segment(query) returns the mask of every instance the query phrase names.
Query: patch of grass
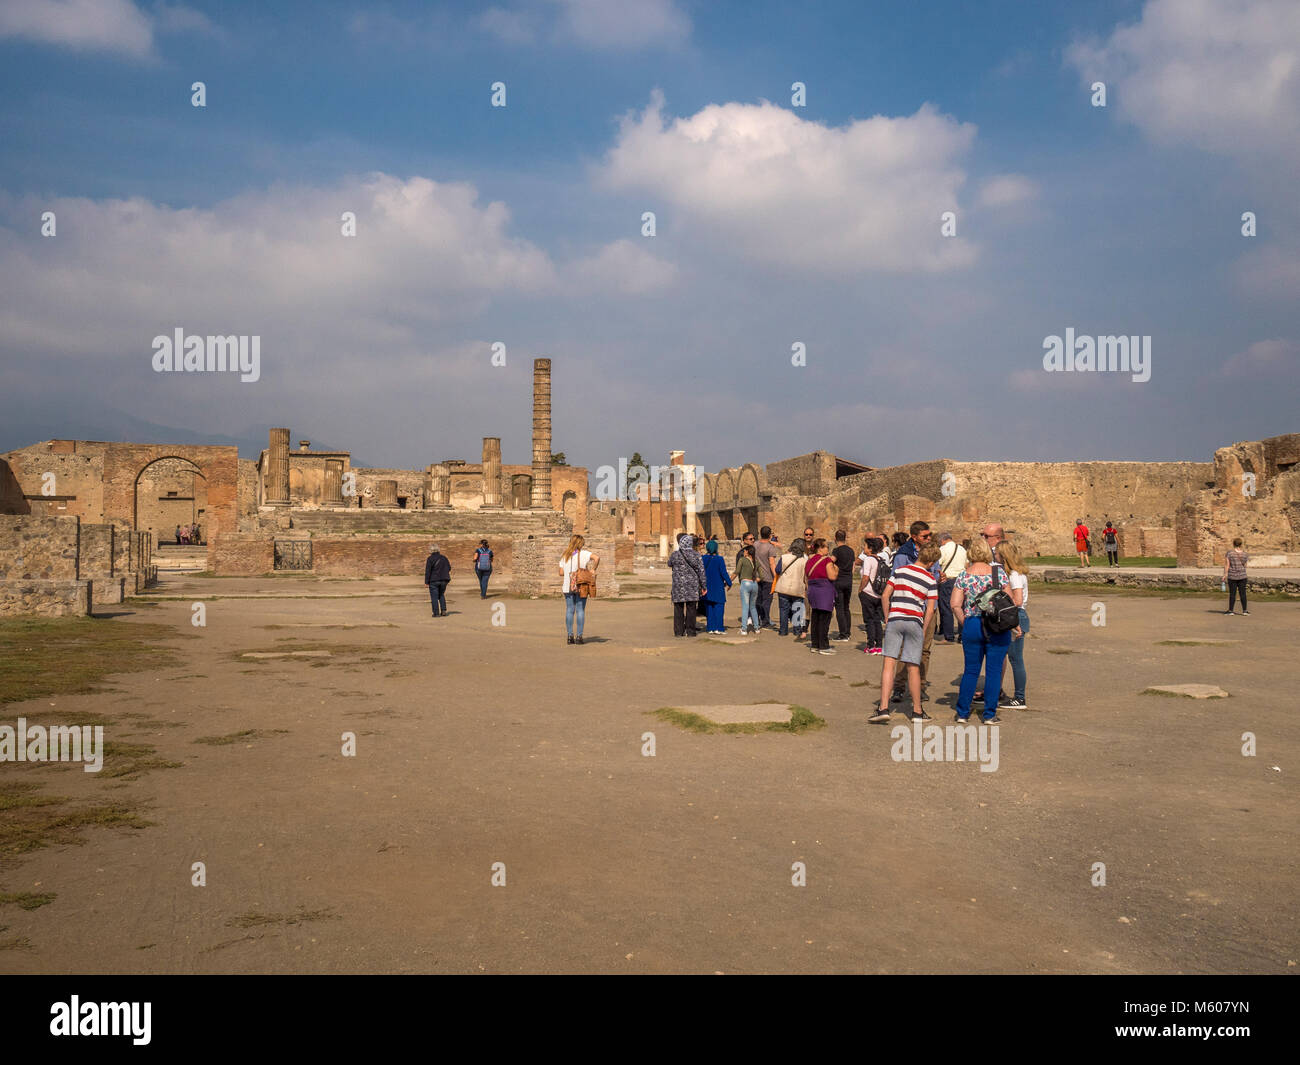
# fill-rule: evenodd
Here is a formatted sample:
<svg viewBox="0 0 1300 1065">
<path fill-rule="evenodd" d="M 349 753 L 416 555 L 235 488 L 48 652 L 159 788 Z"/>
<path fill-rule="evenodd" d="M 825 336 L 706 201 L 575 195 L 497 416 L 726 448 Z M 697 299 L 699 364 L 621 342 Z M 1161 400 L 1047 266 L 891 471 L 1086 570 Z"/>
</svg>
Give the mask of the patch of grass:
<svg viewBox="0 0 1300 1065">
<path fill-rule="evenodd" d="M 25 937 L 15 937 L 4 940 L 0 940 L 0 951 L 13 950 L 32 950 L 34 945 Z"/>
<path fill-rule="evenodd" d="M 164 759 L 155 755 L 155 748 L 149 745 L 124 743 L 119 741 L 106 741 L 103 746 L 103 766 L 99 774 L 102 778 L 132 780 L 138 779 L 140 774 L 153 769 L 166 769 L 183 767 L 183 763 Z"/>
<path fill-rule="evenodd" d="M 1035 577 L 1030 578 L 1030 589 L 1036 594 L 1088 595 L 1094 598 L 1116 596 L 1162 599 L 1189 599 L 1224 600 L 1224 595 L 1217 587 L 1204 589 L 1162 586 L 1158 587 L 1132 587 L 1102 583 L 1093 583 L 1077 581 L 1045 582 Z M 1251 602 L 1297 603 L 1297 597 L 1280 591 L 1257 588 L 1252 585 L 1250 589 Z"/>
<path fill-rule="evenodd" d="M 143 623 L 121 623 L 102 618 L 0 618 L 0 704 L 54 694 L 76 694 L 102 691 L 100 683 L 108 675 L 165 668 L 175 664 L 176 652 L 157 644 L 187 636 L 166 625 Z"/>
<path fill-rule="evenodd" d="M 299 905 L 297 912 L 286 914 L 274 913 L 264 914 L 251 911 L 241 914 L 226 923 L 230 926 L 244 929 L 268 925 L 293 926 L 313 921 L 328 920 L 340 920 L 340 916 L 333 913 L 330 907 L 318 910 L 310 911 Z"/>
<path fill-rule="evenodd" d="M 1067 655 L 1081 653 L 1074 649 L 1062 648 L 1048 648 L 1045 653 L 1057 655 Z"/>
<path fill-rule="evenodd" d="M 1118 560 L 1120 568 L 1175 568 L 1177 564 L 1176 558 L 1167 556 L 1154 556 L 1150 557 L 1122 557 Z M 1068 566 L 1079 568 L 1079 560 L 1077 555 L 1064 556 L 1060 555 L 1043 555 L 1025 558 L 1025 563 L 1032 565 L 1044 565 L 1057 567 Z M 1103 554 L 1100 562 L 1093 558 L 1093 568 L 1106 568 L 1105 555 Z"/>
<path fill-rule="evenodd" d="M 825 676 L 826 674 L 824 670 L 811 670 L 809 675 L 820 676 Z"/>
<path fill-rule="evenodd" d="M 196 738 L 193 743 L 215 746 L 228 745 L 280 734 L 288 734 L 289 730 L 281 729 L 248 729 L 222 736 L 211 736 Z"/>
<path fill-rule="evenodd" d="M 10 782 L 0 788 L 0 807 L 6 814 L 0 821 L 0 858 L 12 858 L 47 846 L 84 844 L 83 830 L 95 825 L 141 829 L 153 824 L 139 816 L 137 804 L 121 802 L 75 804 L 68 797 L 36 794 L 34 786 L 28 783 Z"/>
<path fill-rule="evenodd" d="M 6 893 L 0 892 L 0 905 L 16 905 L 21 909 L 31 911 L 52 903 L 57 896 L 53 893 Z"/>
<path fill-rule="evenodd" d="M 1220 641 L 1211 640 L 1207 641 L 1187 640 L 1165 640 L 1156 642 L 1156 646 L 1177 646 L 1181 647 L 1196 646 L 1231 646 Z"/>
<path fill-rule="evenodd" d="M 647 713 L 688 731 L 703 734 L 723 733 L 752 735 L 769 732 L 780 732 L 796 734 L 825 727 L 826 722 L 806 708 L 794 704 L 791 708 L 791 716 L 789 722 L 766 722 L 716 723 L 695 713 L 669 707 L 664 707 Z"/>
</svg>

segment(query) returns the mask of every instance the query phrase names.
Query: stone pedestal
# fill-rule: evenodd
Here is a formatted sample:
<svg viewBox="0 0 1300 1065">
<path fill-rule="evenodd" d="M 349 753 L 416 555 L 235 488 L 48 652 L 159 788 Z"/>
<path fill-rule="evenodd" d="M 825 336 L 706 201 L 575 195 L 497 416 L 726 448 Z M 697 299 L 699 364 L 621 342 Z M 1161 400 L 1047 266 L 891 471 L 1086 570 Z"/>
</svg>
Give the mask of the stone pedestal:
<svg viewBox="0 0 1300 1065">
<path fill-rule="evenodd" d="M 264 485 L 264 504 L 270 506 L 288 506 L 290 502 L 289 453 L 290 428 L 270 428 L 269 433 L 267 463 Z"/>
<path fill-rule="evenodd" d="M 397 509 L 398 505 L 397 498 L 397 480 L 380 480 L 375 483 L 375 508 Z"/>
<path fill-rule="evenodd" d="M 480 509 L 489 510 L 502 510 L 501 469 L 501 453 L 500 438 L 483 438 L 482 453 L 483 503 Z"/>
<path fill-rule="evenodd" d="M 553 510 L 551 494 L 551 360 L 547 358 L 534 359 L 533 446 L 532 462 L 533 468 L 533 478 L 531 498 L 531 510 Z"/>
</svg>

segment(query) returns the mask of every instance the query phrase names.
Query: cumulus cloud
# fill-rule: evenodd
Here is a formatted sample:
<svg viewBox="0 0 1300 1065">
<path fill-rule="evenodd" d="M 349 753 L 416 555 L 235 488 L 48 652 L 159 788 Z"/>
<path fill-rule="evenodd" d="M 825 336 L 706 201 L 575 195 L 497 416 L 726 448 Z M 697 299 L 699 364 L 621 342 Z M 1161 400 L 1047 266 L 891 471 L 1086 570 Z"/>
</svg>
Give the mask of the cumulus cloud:
<svg viewBox="0 0 1300 1065">
<path fill-rule="evenodd" d="M 574 263 L 570 269 L 570 277 L 586 290 L 612 289 L 627 295 L 641 295 L 661 290 L 671 286 L 677 275 L 677 267 L 672 263 L 656 257 L 643 247 L 629 239 L 622 239 L 601 247 L 595 254 Z"/>
<path fill-rule="evenodd" d="M 529 44 L 544 36 L 556 43 L 574 43 L 593 50 L 627 51 L 656 46 L 675 46 L 687 41 L 691 31 L 691 20 L 674 0 L 524 0 L 509 7 L 491 7 L 477 19 L 478 26 L 510 45 Z"/>
<path fill-rule="evenodd" d="M 1106 41 L 1079 41 L 1068 50 L 1067 59 L 1087 81 L 1106 80 L 1112 94 L 1108 102 L 1154 140 L 1166 143 L 1184 143 L 1229 156 L 1257 155 L 1295 159 L 1300 152 L 1300 5 L 1293 0 L 1149 0 L 1137 24 L 1119 26 Z"/>
<path fill-rule="evenodd" d="M 104 50 L 121 53 L 138 58 L 147 56 L 152 52 L 153 28 L 150 18 L 129 0 L 6 0 L 0 7 L 0 38 L 11 37 L 83 51 Z"/>
<path fill-rule="evenodd" d="M 1005 207 L 1027 202 L 1036 198 L 1039 192 L 1038 185 L 1023 175 L 1008 174 L 993 177 L 984 182 L 980 189 L 978 200 L 980 206 L 994 208 Z"/>
<path fill-rule="evenodd" d="M 1300 366 L 1300 345 L 1288 340 L 1277 338 L 1254 342 L 1228 359 L 1224 365 L 1223 372 L 1225 376 L 1244 376 L 1257 377 L 1286 376 L 1291 378 Z"/>
<path fill-rule="evenodd" d="M 713 239 L 713 249 L 774 264 L 839 274 L 860 271 L 931 272 L 962 268 L 976 260 L 976 248 L 959 237 L 941 236 L 941 213 L 958 209 L 958 193 L 966 177 L 957 160 L 970 149 L 976 130 L 924 105 L 914 115 L 897 118 L 878 116 L 832 128 L 770 103 L 710 105 L 688 118 L 666 119 L 662 94 L 656 91 L 644 112 L 624 117 L 615 144 L 596 173 L 604 187 L 647 194 L 647 209 L 666 202 Z"/>
<path fill-rule="evenodd" d="M 1277 246 L 1266 246 L 1239 258 L 1233 268 L 1239 290 L 1245 295 L 1254 298 L 1281 298 L 1292 302 L 1300 291 L 1300 254 Z"/>
</svg>

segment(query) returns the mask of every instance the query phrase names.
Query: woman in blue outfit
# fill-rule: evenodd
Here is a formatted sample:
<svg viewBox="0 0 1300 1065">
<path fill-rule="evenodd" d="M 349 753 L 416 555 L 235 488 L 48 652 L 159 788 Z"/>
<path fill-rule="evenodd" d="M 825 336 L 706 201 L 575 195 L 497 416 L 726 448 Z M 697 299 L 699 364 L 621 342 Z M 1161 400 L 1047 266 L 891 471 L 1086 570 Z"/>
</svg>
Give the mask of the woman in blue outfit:
<svg viewBox="0 0 1300 1065">
<path fill-rule="evenodd" d="M 707 543 L 706 554 L 703 560 L 706 578 L 705 600 L 706 604 L 706 631 L 710 633 L 722 633 L 726 631 L 724 622 L 725 618 L 726 590 L 732 583 L 724 560 L 718 554 L 718 545 L 713 539 Z"/>
<path fill-rule="evenodd" d="M 964 618 L 961 633 L 965 664 L 956 707 L 956 721 L 963 722 L 969 718 L 982 664 L 986 677 L 982 723 L 999 723 L 998 708 L 999 685 L 991 682 L 1001 677 L 1003 664 L 1012 640 L 1012 632 L 990 633 L 986 631 L 976 600 L 993 585 L 992 552 L 983 539 L 973 541 L 968 552 L 968 566 L 957 579 L 951 597 L 951 605 L 954 616 Z M 998 565 L 1000 587 L 1007 588 L 1005 573 Z"/>
</svg>

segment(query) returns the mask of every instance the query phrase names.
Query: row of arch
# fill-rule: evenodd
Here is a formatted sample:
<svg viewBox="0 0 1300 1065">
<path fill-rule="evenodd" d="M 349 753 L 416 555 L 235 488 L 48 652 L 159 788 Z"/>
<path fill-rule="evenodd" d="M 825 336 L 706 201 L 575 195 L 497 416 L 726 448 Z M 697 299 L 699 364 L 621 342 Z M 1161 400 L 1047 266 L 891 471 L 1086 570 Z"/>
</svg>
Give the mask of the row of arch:
<svg viewBox="0 0 1300 1065">
<path fill-rule="evenodd" d="M 752 462 L 738 468 L 726 468 L 715 474 L 703 474 L 698 478 L 696 492 L 696 512 L 727 511 L 759 507 L 762 497 L 768 494 L 768 486 L 765 472 Z"/>
</svg>

